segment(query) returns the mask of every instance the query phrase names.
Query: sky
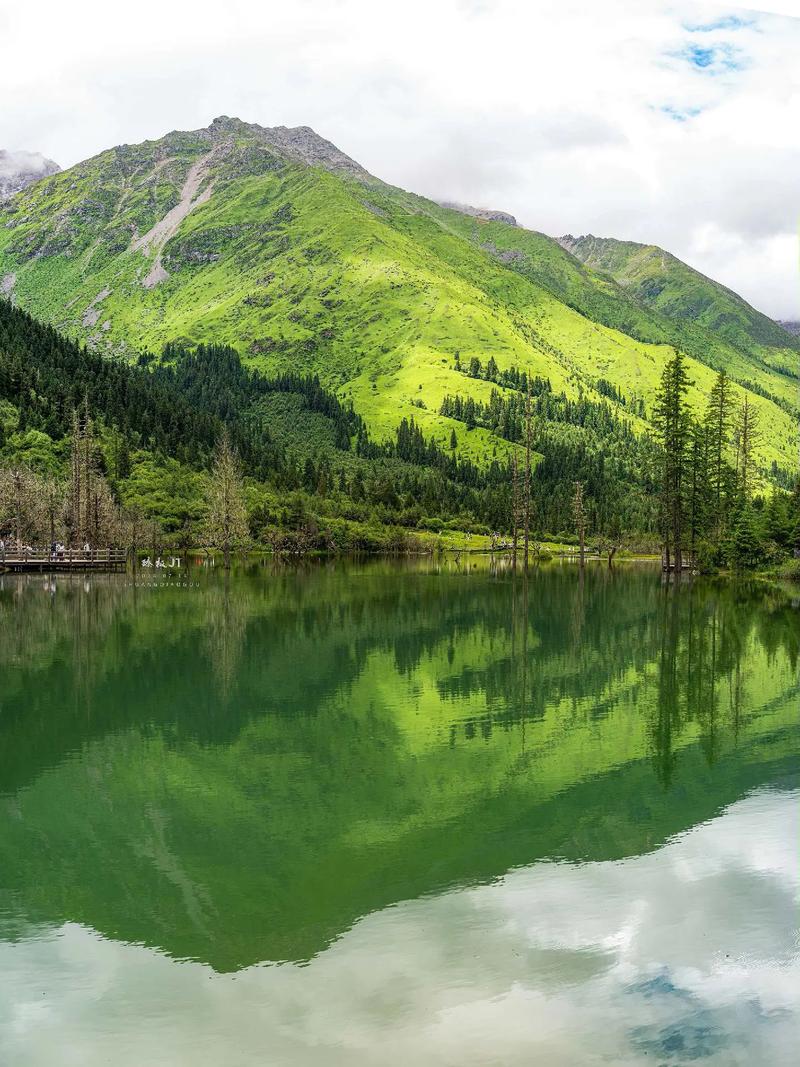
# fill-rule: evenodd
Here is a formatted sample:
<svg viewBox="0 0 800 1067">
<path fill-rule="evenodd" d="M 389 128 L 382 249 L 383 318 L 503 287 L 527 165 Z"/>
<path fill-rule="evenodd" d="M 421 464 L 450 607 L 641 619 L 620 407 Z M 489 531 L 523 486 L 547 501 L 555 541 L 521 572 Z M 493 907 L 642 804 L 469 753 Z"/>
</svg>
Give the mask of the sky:
<svg viewBox="0 0 800 1067">
<path fill-rule="evenodd" d="M 347 0 L 213 0 L 139 0 L 134 6 L 99 0 L 37 0 L 36 5 L 0 0 L 0 148 L 39 151 L 66 167 L 113 145 L 156 138 L 173 129 L 195 129 L 224 113 L 263 125 L 310 125 L 382 179 L 428 196 L 510 211 L 522 225 L 554 235 L 591 233 L 661 245 L 776 318 L 800 319 L 798 232 L 800 197 L 800 0 L 773 0 L 754 8 L 667 0 Z"/>
</svg>

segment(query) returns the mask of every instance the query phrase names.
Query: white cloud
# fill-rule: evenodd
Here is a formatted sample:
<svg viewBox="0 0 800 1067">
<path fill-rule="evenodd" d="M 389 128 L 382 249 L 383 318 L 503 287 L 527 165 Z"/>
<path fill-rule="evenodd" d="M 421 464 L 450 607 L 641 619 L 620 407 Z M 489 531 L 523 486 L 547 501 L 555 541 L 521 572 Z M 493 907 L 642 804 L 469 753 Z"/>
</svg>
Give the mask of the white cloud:
<svg viewBox="0 0 800 1067">
<path fill-rule="evenodd" d="M 8 5 L 0 10 L 0 146 L 37 150 L 65 165 L 117 143 L 138 141 L 176 128 L 198 128 L 222 112 L 267 125 L 310 124 L 382 178 L 422 193 L 510 210 L 526 225 L 555 234 L 589 232 L 660 243 L 778 317 L 799 316 L 797 255 L 789 250 L 797 229 L 800 148 L 795 135 L 800 115 L 800 21 L 744 8 L 673 1 L 608 0 L 593 5 L 577 0 L 412 0 L 400 5 L 364 0 L 212 3 L 208 0 L 139 0 L 134 17 L 128 7 L 87 0 L 70 5 L 46 0 L 36 5 Z M 778 11 L 800 4 L 760 4 Z"/>
<path fill-rule="evenodd" d="M 201 964 L 171 960 L 148 948 L 115 943 L 72 924 L 0 945 L 0 1047 L 16 1067 L 173 1064 L 177 1067 L 245 1067 L 257 1063 L 365 1067 L 403 1065 L 569 1064 L 634 1066 L 699 1059 L 710 1067 L 794 1064 L 800 996 L 800 961 L 793 938 L 800 878 L 796 858 L 798 794 L 764 792 L 747 798 L 652 853 L 620 861 L 582 864 L 540 863 L 511 873 L 495 883 L 398 904 L 363 919 L 306 965 L 282 963 L 220 976 Z M 667 1048 L 672 1036 L 685 1043 L 677 1060 Z"/>
</svg>

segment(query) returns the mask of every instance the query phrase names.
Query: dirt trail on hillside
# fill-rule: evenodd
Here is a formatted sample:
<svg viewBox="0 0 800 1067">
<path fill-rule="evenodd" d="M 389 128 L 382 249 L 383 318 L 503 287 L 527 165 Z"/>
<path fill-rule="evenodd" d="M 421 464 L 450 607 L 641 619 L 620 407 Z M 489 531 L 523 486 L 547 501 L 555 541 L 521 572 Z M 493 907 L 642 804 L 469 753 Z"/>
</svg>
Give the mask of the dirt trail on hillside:
<svg viewBox="0 0 800 1067">
<path fill-rule="evenodd" d="M 151 288 L 169 276 L 162 264 L 161 253 L 165 244 L 177 231 L 180 225 L 189 213 L 209 199 L 213 188 L 213 181 L 197 196 L 198 191 L 207 173 L 209 163 L 215 154 L 213 150 L 195 162 L 188 171 L 179 202 L 145 234 L 134 242 L 133 249 L 148 255 L 155 249 L 157 253 L 156 258 L 149 272 L 143 281 L 144 287 Z"/>
</svg>

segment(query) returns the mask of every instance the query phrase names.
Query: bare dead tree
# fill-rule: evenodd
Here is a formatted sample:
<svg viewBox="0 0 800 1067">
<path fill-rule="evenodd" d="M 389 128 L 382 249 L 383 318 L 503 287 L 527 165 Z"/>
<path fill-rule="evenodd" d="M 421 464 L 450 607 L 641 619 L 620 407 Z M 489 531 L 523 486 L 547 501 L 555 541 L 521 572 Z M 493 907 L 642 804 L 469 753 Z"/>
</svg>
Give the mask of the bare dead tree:
<svg viewBox="0 0 800 1067">
<path fill-rule="evenodd" d="M 249 533 L 242 478 L 238 457 L 226 429 L 222 434 L 218 443 L 210 483 L 208 498 L 208 513 L 206 523 L 206 534 L 209 542 L 223 551 L 225 569 L 230 569 L 232 552 L 245 546 L 249 539 Z"/>
<path fill-rule="evenodd" d="M 512 566 L 516 571 L 518 552 L 519 528 L 519 489 L 518 466 L 518 455 L 515 447 L 512 459 Z"/>
<path fill-rule="evenodd" d="M 585 547 L 586 517 L 583 492 L 583 483 L 579 481 L 575 481 L 575 492 L 573 498 L 573 513 L 575 524 L 579 539 L 580 563 L 581 568 L 585 565 Z"/>
<path fill-rule="evenodd" d="M 525 460 L 524 511 L 524 564 L 526 571 L 529 565 L 529 550 L 531 507 L 531 407 L 530 376 L 527 380 L 525 418 L 526 430 Z"/>
</svg>

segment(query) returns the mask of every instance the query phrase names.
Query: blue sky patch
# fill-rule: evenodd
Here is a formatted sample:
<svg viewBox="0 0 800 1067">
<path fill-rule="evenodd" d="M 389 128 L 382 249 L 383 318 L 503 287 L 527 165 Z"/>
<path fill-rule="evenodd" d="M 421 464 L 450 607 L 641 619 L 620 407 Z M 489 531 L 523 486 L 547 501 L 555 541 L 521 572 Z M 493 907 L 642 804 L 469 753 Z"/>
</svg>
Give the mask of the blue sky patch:
<svg viewBox="0 0 800 1067">
<path fill-rule="evenodd" d="M 747 28 L 753 26 L 755 22 L 755 18 L 748 18 L 736 15 L 727 15 L 705 23 L 683 23 L 683 27 L 687 32 L 694 33 L 705 33 L 723 30 L 737 30 Z"/>
<path fill-rule="evenodd" d="M 677 107 L 670 105 L 663 105 L 658 109 L 664 114 L 676 122 L 685 122 L 700 115 L 704 109 L 698 106 Z"/>
<path fill-rule="evenodd" d="M 695 71 L 712 76 L 728 73 L 744 69 L 748 65 L 747 60 L 743 52 L 729 44 L 723 43 L 704 46 L 694 43 L 689 43 L 682 50 L 672 53 L 674 57 L 682 60 L 689 64 Z"/>
</svg>

